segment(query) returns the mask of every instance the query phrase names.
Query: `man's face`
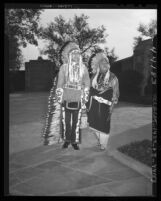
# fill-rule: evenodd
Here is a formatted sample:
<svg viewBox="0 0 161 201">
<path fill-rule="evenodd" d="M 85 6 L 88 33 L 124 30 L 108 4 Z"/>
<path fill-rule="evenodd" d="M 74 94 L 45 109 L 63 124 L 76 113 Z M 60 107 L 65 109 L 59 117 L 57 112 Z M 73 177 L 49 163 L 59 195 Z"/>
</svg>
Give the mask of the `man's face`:
<svg viewBox="0 0 161 201">
<path fill-rule="evenodd" d="M 105 73 L 110 69 L 110 65 L 108 61 L 104 59 L 101 61 L 100 60 L 99 68 L 100 66 L 100 71 L 101 73 Z"/>
<path fill-rule="evenodd" d="M 80 56 L 80 52 L 79 51 L 75 51 L 71 53 L 71 54 L 72 59 L 71 57 L 72 61 L 73 62 L 79 63 Z"/>
</svg>

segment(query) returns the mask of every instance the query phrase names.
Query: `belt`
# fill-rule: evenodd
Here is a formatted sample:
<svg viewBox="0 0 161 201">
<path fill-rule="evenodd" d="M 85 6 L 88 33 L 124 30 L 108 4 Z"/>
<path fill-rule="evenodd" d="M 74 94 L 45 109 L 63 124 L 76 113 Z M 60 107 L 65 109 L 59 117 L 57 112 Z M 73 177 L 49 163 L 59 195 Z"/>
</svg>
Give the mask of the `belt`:
<svg viewBox="0 0 161 201">
<path fill-rule="evenodd" d="M 70 89 L 81 90 L 81 86 L 79 85 L 66 84 L 65 83 L 64 88 Z"/>
<path fill-rule="evenodd" d="M 111 106 L 112 104 L 112 102 L 105 99 L 101 97 L 95 96 L 92 97 L 100 103 L 103 103 L 108 105 Z"/>
<path fill-rule="evenodd" d="M 71 102 L 65 101 L 65 105 L 67 109 L 72 110 L 76 110 L 80 109 L 80 102 Z M 74 107 L 72 104 L 76 104 L 77 106 Z"/>
</svg>

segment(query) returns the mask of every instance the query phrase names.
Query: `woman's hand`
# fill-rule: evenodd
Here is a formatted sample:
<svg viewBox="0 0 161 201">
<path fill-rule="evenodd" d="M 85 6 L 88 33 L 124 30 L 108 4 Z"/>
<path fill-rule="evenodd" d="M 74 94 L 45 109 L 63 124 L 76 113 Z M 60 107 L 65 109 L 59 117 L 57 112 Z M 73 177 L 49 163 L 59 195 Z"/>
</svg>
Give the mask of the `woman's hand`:
<svg viewBox="0 0 161 201">
<path fill-rule="evenodd" d="M 114 105 L 114 103 L 112 103 L 112 104 L 109 108 L 109 112 L 112 113 Z"/>
</svg>

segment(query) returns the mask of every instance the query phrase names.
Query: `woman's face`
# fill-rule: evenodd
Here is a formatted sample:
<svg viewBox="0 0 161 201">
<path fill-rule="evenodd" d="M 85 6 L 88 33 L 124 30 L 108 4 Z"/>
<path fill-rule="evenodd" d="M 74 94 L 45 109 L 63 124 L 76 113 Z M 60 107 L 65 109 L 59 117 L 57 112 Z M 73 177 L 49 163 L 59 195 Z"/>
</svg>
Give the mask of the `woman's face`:
<svg viewBox="0 0 161 201">
<path fill-rule="evenodd" d="M 105 73 L 110 69 L 110 65 L 108 61 L 104 59 L 101 61 L 100 60 L 99 68 L 100 66 L 100 71 L 101 73 Z"/>
</svg>

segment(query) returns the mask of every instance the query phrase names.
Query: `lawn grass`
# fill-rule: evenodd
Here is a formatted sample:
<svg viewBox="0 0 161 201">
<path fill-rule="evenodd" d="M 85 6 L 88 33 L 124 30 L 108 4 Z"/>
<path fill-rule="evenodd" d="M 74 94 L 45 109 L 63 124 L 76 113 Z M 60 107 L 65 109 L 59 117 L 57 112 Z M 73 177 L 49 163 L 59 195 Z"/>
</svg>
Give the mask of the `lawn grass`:
<svg viewBox="0 0 161 201">
<path fill-rule="evenodd" d="M 118 150 L 119 151 L 126 155 L 131 157 L 140 162 L 150 167 L 152 167 L 152 141 L 148 140 L 144 140 L 142 141 L 136 141 L 132 143 L 119 147 Z"/>
</svg>

